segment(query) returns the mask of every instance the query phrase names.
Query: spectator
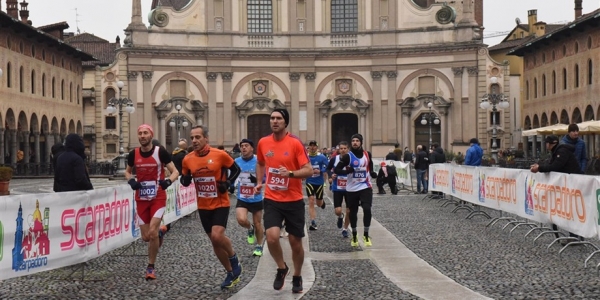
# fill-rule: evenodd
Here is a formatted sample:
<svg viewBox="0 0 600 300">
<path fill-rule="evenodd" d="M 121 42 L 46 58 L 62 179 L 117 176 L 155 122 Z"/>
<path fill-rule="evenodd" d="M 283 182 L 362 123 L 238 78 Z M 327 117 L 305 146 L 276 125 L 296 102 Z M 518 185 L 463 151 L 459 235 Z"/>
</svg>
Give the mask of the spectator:
<svg viewBox="0 0 600 300">
<path fill-rule="evenodd" d="M 57 160 L 60 155 L 65 151 L 64 145 L 61 143 L 57 143 L 51 147 L 51 162 L 53 171 L 56 175 L 56 170 Z M 54 177 L 54 181 L 53 190 L 58 193 L 59 189 L 58 184 L 58 180 L 57 176 Z"/>
<path fill-rule="evenodd" d="M 390 160 L 395 161 L 399 160 L 395 153 L 394 154 L 394 150 L 395 149 L 391 148 L 389 149 L 389 153 L 386 155 L 385 160 Z"/>
<path fill-rule="evenodd" d="M 231 151 L 231 155 L 234 159 L 240 157 L 241 155 L 241 151 L 240 146 L 237 142 L 232 149 Z"/>
<path fill-rule="evenodd" d="M 401 148 L 399 143 L 397 143 L 394 145 L 395 149 L 394 147 L 393 151 L 396 157 L 396 161 L 398 161 L 402 159 L 403 152 Z"/>
<path fill-rule="evenodd" d="M 483 151 L 479 144 L 479 142 L 477 138 L 472 138 L 470 141 L 470 148 L 467 149 L 466 154 L 464 165 L 475 166 L 480 166 L 482 161 L 483 153 Z"/>
<path fill-rule="evenodd" d="M 378 189 L 378 194 L 386 194 L 384 187 L 385 184 L 388 184 L 393 195 L 397 195 L 396 184 L 396 177 L 397 175 L 394 164 L 387 165 L 386 162 L 381 162 L 381 167 L 378 173 L 377 177 L 376 182 Z"/>
<path fill-rule="evenodd" d="M 564 136 L 560 142 L 562 144 L 569 144 L 574 146 L 574 154 L 578 163 L 580 167 L 581 173 L 584 174 L 587 167 L 587 161 L 588 161 L 586 153 L 586 147 L 585 143 L 583 139 L 579 138 L 579 128 L 577 124 L 570 124 L 568 127 L 568 134 Z"/>
<path fill-rule="evenodd" d="M 175 166 L 179 173 L 180 174 L 181 174 L 182 162 L 184 157 L 188 154 L 187 147 L 187 143 L 186 139 L 180 139 L 178 145 L 178 146 L 172 153 L 172 159 Z"/>
<path fill-rule="evenodd" d="M 416 194 L 427 194 L 428 186 L 428 182 L 426 174 L 429 166 L 429 159 L 428 154 L 424 151 L 425 147 L 422 145 L 418 145 L 415 160 L 414 166 L 416 170 L 417 174 L 417 190 Z M 421 190 L 421 185 L 423 187 Z"/>
<path fill-rule="evenodd" d="M 406 148 L 405 146 L 403 157 L 404 163 L 411 163 L 413 158 L 413 154 L 412 153 L 407 146 Z"/>
<path fill-rule="evenodd" d="M 444 163 L 446 162 L 446 158 L 443 150 L 439 145 L 437 142 L 432 144 L 432 148 L 433 148 L 432 152 L 430 155 L 430 164 L 435 164 Z M 436 195 L 432 198 L 437 199 L 442 198 L 443 194 L 444 193 L 440 192 L 432 192 L 433 195 Z"/>
<path fill-rule="evenodd" d="M 70 134 L 65 138 L 64 152 L 57 157 L 55 175 L 55 182 L 57 182 L 55 189 L 56 192 L 91 190 L 93 189 L 85 163 L 86 156 L 84 152 L 85 147 L 84 146 L 83 140 L 78 134 Z"/>
</svg>

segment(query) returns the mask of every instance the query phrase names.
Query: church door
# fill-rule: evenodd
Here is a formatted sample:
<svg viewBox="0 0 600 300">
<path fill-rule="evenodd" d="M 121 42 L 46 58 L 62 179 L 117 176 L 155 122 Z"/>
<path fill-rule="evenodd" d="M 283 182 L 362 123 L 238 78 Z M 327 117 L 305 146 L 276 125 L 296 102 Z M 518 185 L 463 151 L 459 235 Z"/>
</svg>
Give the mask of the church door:
<svg viewBox="0 0 600 300">
<path fill-rule="evenodd" d="M 247 117 L 247 128 L 248 138 L 252 140 L 256 146 L 261 138 L 272 133 L 270 126 L 270 114 L 257 114 L 255 115 L 251 115 Z"/>
<path fill-rule="evenodd" d="M 346 141 L 350 144 L 352 135 L 358 133 L 358 118 L 356 114 L 346 113 L 340 113 L 332 115 L 331 127 L 331 137 L 332 135 L 331 145 L 325 145 L 328 146 L 336 146 L 342 141 Z"/>
</svg>

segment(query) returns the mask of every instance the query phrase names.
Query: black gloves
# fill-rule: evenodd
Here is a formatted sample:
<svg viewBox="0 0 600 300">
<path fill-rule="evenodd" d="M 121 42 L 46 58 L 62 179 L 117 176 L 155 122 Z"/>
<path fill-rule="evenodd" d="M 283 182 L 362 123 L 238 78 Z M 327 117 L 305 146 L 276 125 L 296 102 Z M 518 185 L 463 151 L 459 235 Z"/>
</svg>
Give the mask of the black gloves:
<svg viewBox="0 0 600 300">
<path fill-rule="evenodd" d="M 217 181 L 217 188 L 220 193 L 222 193 L 222 194 L 227 192 L 231 184 L 229 180 L 225 180 L 227 181 Z"/>
<path fill-rule="evenodd" d="M 353 173 L 354 172 L 354 168 L 351 166 L 349 165 L 345 167 L 346 173 L 347 174 Z"/>
<path fill-rule="evenodd" d="M 166 190 L 172 183 L 173 182 L 169 179 L 165 179 L 167 180 L 159 180 L 159 184 L 163 190 Z"/>
<path fill-rule="evenodd" d="M 141 188 L 142 187 L 140 183 L 138 182 L 133 178 L 132 178 L 128 180 L 128 184 L 131 186 L 132 190 L 137 190 Z"/>
<path fill-rule="evenodd" d="M 371 170 L 370 175 L 372 178 L 377 178 L 378 176 L 378 174 L 376 172 L 372 171 Z"/>
<path fill-rule="evenodd" d="M 192 175 L 190 174 L 188 175 L 182 175 L 180 179 L 180 183 L 184 186 L 187 187 L 191 184 L 192 180 Z"/>
</svg>

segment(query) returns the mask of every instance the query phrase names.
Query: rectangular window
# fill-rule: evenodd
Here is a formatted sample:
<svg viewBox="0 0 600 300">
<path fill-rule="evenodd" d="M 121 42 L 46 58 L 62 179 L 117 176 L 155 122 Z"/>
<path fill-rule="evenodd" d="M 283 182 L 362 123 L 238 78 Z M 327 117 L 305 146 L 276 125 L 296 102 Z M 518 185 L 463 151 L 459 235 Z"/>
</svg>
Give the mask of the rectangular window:
<svg viewBox="0 0 600 300">
<path fill-rule="evenodd" d="M 106 144 L 106 153 L 117 153 L 117 148 L 116 144 L 112 143 L 108 144 Z"/>
<path fill-rule="evenodd" d="M 114 116 L 106 116 L 105 119 L 105 129 L 110 130 L 116 130 L 116 117 Z"/>
<path fill-rule="evenodd" d="M 357 0 L 332 0 L 331 5 L 331 32 L 335 33 L 344 32 L 358 32 L 358 7 Z"/>
<path fill-rule="evenodd" d="M 272 22 L 272 0 L 248 0 L 247 8 L 247 12 L 248 16 L 247 21 L 248 33 L 272 33 L 273 29 Z"/>
</svg>

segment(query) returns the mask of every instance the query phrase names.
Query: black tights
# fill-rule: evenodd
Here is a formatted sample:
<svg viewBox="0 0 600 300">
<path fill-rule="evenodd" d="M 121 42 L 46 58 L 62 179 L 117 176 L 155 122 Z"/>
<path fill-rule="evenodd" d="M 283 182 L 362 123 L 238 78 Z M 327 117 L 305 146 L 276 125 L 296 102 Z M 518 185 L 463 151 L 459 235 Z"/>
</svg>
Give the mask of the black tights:
<svg viewBox="0 0 600 300">
<path fill-rule="evenodd" d="M 363 221 L 364 227 L 370 227 L 372 215 L 371 208 L 371 203 L 367 202 L 363 202 L 359 205 L 363 208 Z M 359 204 L 349 206 L 350 210 L 350 214 L 349 218 L 350 220 L 351 228 L 355 228 L 357 227 L 357 223 L 358 217 L 357 218 Z"/>
</svg>

